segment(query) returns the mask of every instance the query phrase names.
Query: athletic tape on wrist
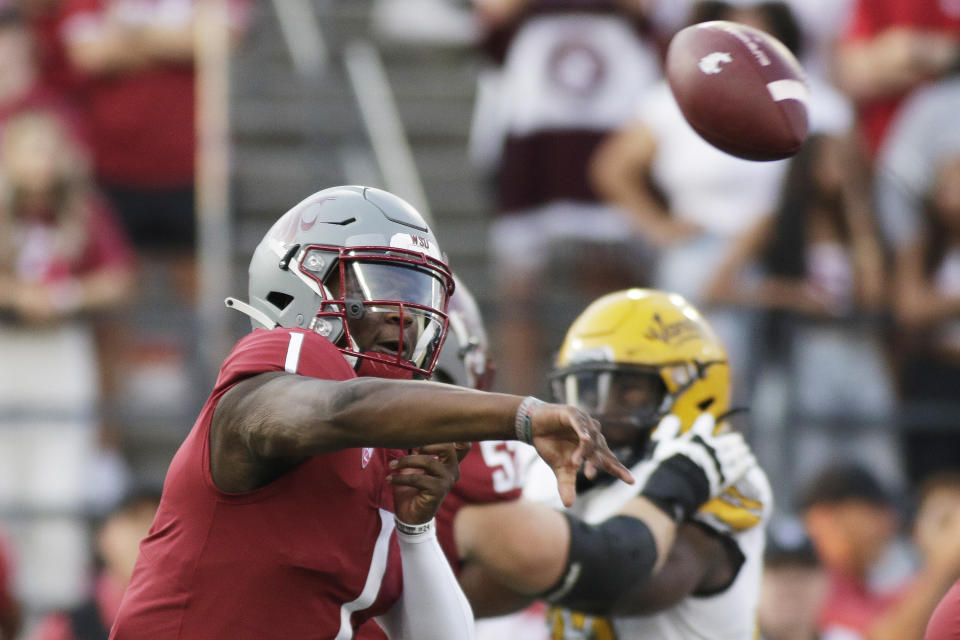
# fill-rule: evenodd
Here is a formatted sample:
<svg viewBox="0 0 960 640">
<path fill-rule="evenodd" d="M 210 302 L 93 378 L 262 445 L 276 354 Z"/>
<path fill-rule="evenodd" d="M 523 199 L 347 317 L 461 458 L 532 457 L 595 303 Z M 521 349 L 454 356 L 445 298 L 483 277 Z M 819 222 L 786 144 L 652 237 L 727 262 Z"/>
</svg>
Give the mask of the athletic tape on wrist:
<svg viewBox="0 0 960 640">
<path fill-rule="evenodd" d="M 526 396 L 518 407 L 515 418 L 515 430 L 517 439 L 528 444 L 533 444 L 532 431 L 532 414 L 536 408 L 544 403 L 544 402 L 532 396 Z"/>
<path fill-rule="evenodd" d="M 435 529 L 435 519 L 431 518 L 428 522 L 419 524 L 410 524 L 402 521 L 395 517 L 395 526 L 399 536 L 403 536 L 407 538 L 423 536 L 432 533 Z"/>
</svg>

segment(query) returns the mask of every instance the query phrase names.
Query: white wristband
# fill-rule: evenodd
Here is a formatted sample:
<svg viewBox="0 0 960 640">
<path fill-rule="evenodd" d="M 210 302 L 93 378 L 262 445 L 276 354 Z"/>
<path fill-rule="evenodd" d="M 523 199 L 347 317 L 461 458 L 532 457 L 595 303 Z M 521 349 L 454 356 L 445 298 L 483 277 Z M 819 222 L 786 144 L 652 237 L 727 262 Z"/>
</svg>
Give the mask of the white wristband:
<svg viewBox="0 0 960 640">
<path fill-rule="evenodd" d="M 544 403 L 544 402 L 532 396 L 526 396 L 518 407 L 515 418 L 515 427 L 516 439 L 531 445 L 533 444 L 532 431 L 532 414 L 536 408 Z"/>
<path fill-rule="evenodd" d="M 428 522 L 419 524 L 409 524 L 402 521 L 395 517 L 395 525 L 397 533 L 399 539 L 406 542 L 421 542 L 436 538 L 435 525 L 435 519 L 431 518 Z"/>
</svg>

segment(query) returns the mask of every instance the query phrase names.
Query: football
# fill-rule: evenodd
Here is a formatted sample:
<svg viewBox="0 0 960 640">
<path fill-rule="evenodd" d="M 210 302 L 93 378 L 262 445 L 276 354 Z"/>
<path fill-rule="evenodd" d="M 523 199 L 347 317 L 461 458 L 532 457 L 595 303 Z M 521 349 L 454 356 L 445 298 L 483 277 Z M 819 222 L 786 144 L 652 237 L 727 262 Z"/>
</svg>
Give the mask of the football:
<svg viewBox="0 0 960 640">
<path fill-rule="evenodd" d="M 808 91 L 803 70 L 791 51 L 774 37 L 758 29 L 730 21 L 710 21 L 688 26 L 677 33 L 670 42 L 665 61 L 665 73 L 675 99 L 686 120 L 706 141 L 729 154 L 749 160 L 768 161 L 790 157 L 800 149 L 808 131 L 807 99 Z"/>
</svg>

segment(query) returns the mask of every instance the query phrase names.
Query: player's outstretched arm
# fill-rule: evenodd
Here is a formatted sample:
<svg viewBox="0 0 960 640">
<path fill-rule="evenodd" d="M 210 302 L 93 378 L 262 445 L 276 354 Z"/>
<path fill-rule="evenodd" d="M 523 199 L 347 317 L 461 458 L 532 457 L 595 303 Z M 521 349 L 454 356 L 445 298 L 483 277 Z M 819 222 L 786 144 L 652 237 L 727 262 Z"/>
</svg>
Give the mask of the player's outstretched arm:
<svg viewBox="0 0 960 640">
<path fill-rule="evenodd" d="M 651 467 L 640 489 L 640 495 L 630 500 L 619 514 L 593 526 L 574 517 L 528 501 L 465 507 L 458 514 L 454 524 L 457 548 L 466 565 L 460 579 L 479 616 L 498 615 L 525 604 L 523 597 L 507 597 L 506 592 L 530 598 L 539 597 L 584 612 L 606 615 L 615 612 L 647 613 L 668 607 L 702 586 L 720 586 L 738 570 L 742 557 L 725 540 L 700 530 L 696 525 L 683 525 L 684 534 L 677 543 L 678 526 L 704 503 L 724 491 L 755 465 L 755 459 L 741 435 L 727 430 L 715 435 L 713 417 L 705 413 L 686 434 L 679 434 L 679 420 L 669 415 L 659 426 L 653 458 L 643 464 Z"/>
<path fill-rule="evenodd" d="M 622 574 L 617 588 L 608 591 L 590 590 L 571 591 L 563 596 L 561 604 L 593 615 L 645 615 L 668 608 L 694 593 L 716 592 L 727 587 L 736 576 L 744 560 L 740 547 L 729 536 L 690 521 L 695 512 L 709 500 L 718 496 L 756 466 L 755 457 L 740 433 L 724 429 L 717 429 L 714 416 L 704 412 L 686 433 L 680 433 L 680 420 L 674 415 L 665 416 L 654 433 L 654 448 L 650 460 L 643 464 L 652 467 L 641 483 L 639 496 L 630 500 L 620 511 L 617 519 L 627 517 L 637 522 L 660 523 L 658 528 L 650 528 L 657 551 L 655 563 L 646 579 L 627 580 Z M 674 523 L 670 526 L 657 519 L 658 515 Z"/>
<path fill-rule="evenodd" d="M 575 473 L 585 463 L 588 471 L 602 469 L 632 483 L 630 474 L 614 457 L 600 433 L 598 423 L 576 408 L 530 401 L 515 395 L 481 392 L 437 383 L 366 378 L 334 381 L 270 372 L 240 382 L 223 396 L 213 416 L 212 451 L 215 480 L 222 489 L 238 490 L 222 486 L 217 469 L 219 458 L 226 458 L 222 466 L 255 465 L 257 461 L 293 461 L 346 448 L 367 446 L 405 448 L 434 443 L 520 438 L 529 441 L 557 474 L 565 504 L 573 504 Z"/>
</svg>

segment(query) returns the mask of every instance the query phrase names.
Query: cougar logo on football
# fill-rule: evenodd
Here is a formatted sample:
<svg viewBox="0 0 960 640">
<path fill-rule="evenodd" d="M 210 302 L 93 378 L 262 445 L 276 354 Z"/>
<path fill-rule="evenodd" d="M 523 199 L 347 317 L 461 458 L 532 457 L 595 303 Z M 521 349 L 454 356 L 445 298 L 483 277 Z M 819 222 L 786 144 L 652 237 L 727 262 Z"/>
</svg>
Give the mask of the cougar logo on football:
<svg viewBox="0 0 960 640">
<path fill-rule="evenodd" d="M 700 59 L 698 66 L 703 73 L 709 75 L 719 74 L 722 70 L 722 63 L 732 63 L 732 55 L 726 52 L 713 52 Z"/>
</svg>

